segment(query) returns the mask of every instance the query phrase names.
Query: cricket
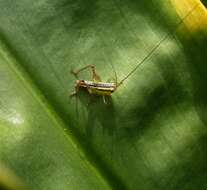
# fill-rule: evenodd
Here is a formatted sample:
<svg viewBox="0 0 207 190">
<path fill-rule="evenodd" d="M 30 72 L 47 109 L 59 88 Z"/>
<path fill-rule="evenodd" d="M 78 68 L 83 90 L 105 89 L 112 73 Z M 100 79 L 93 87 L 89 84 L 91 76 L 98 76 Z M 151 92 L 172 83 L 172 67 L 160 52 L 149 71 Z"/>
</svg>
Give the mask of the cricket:
<svg viewBox="0 0 207 190">
<path fill-rule="evenodd" d="M 89 94 L 94 95 L 102 96 L 103 97 L 103 101 L 106 105 L 107 103 L 105 97 L 107 96 L 111 96 L 123 83 L 126 80 L 133 74 L 134 74 L 137 69 L 159 48 L 164 41 L 168 39 L 169 36 L 173 36 L 177 29 L 183 22 L 195 9 L 198 5 L 197 3 L 180 21 L 177 25 L 174 31 L 175 32 L 169 32 L 159 41 L 157 45 L 155 45 L 149 53 L 127 74 L 123 79 L 118 82 L 117 79 L 117 75 L 112 64 L 112 67 L 115 73 L 115 82 L 103 82 L 101 81 L 101 77 L 98 75 L 96 70 L 95 65 L 88 65 L 75 71 L 71 69 L 71 73 L 77 78 L 79 73 L 88 69 L 90 69 L 92 73 L 92 80 L 86 80 L 80 79 L 76 80 L 75 87 L 75 91 L 69 96 L 74 96 L 78 94 L 79 90 L 87 90 Z"/>
</svg>

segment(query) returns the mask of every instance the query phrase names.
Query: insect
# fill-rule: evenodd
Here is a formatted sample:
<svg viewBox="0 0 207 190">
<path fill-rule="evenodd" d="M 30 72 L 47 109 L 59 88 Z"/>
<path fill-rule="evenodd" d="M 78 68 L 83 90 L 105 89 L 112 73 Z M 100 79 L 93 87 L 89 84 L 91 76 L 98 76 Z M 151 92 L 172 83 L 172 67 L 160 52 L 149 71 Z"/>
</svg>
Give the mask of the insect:
<svg viewBox="0 0 207 190">
<path fill-rule="evenodd" d="M 117 76 L 115 71 L 115 75 L 116 79 L 115 82 L 101 82 L 101 79 L 99 75 L 97 74 L 96 69 L 94 65 L 88 65 L 76 71 L 71 71 L 72 75 L 73 73 L 78 79 L 78 74 L 83 71 L 87 69 L 91 69 L 92 73 L 92 81 L 86 80 L 76 80 L 75 89 L 75 91 L 70 95 L 72 96 L 77 95 L 77 94 L 80 89 L 85 89 L 90 93 L 88 94 L 93 94 L 98 95 L 103 97 L 103 100 L 105 104 L 106 102 L 105 96 L 111 96 L 111 94 L 115 92 L 123 83 L 126 80 L 133 74 L 134 74 L 137 69 L 153 54 L 168 37 L 174 34 L 174 32 L 176 32 L 177 29 L 183 22 L 193 11 L 198 5 L 197 3 L 180 21 L 177 25 L 175 31 L 171 33 L 169 32 L 159 41 L 157 45 L 153 47 L 149 53 L 133 68 L 131 72 L 130 72 L 119 82 L 117 82 Z"/>
<path fill-rule="evenodd" d="M 110 96 L 118 87 L 122 83 L 117 83 L 117 75 L 116 77 L 116 81 L 114 82 L 101 82 L 101 78 L 100 77 L 97 73 L 94 65 L 88 65 L 76 71 L 71 71 L 73 75 L 74 74 L 77 78 L 80 72 L 85 70 L 87 69 L 91 69 L 92 73 L 92 81 L 84 80 L 76 80 L 75 88 L 75 92 L 74 92 L 70 95 L 72 96 L 76 95 L 81 88 L 87 89 L 87 90 L 90 94 L 94 94 L 102 96 L 103 98 L 104 103 L 106 103 L 105 95 L 106 96 Z M 116 73 L 115 74 L 116 76 Z"/>
</svg>

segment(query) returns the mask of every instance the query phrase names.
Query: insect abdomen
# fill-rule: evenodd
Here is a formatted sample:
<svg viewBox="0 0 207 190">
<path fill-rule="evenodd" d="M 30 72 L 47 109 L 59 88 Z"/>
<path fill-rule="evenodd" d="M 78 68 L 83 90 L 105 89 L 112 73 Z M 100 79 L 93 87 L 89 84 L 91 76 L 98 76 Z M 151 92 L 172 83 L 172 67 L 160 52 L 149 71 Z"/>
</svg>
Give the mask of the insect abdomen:
<svg viewBox="0 0 207 190">
<path fill-rule="evenodd" d="M 94 94 L 101 95 L 109 96 L 115 91 L 112 89 L 107 89 L 93 88 L 87 88 L 87 90 L 88 90 L 90 94 Z"/>
</svg>

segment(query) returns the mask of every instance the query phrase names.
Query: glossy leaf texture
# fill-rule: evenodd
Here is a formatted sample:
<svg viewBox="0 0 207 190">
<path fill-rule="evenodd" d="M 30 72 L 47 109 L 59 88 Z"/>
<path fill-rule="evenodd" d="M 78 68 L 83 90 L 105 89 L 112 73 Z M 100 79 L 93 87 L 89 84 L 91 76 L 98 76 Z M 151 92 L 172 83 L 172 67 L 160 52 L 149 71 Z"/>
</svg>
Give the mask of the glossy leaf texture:
<svg viewBox="0 0 207 190">
<path fill-rule="evenodd" d="M 207 168 L 206 164 L 207 156 L 206 146 L 207 142 L 207 114 L 206 66 L 207 50 L 207 10 L 200 0 L 106 0 L 38 0 L 34 1 L 22 0 L 0 0 L 0 24 L 0 163 L 13 172 L 25 184 L 28 189 L 52 189 L 56 190 L 73 189 L 140 189 L 146 190 L 173 189 L 206 189 Z M 160 46 L 117 90 L 104 104 L 102 97 L 92 96 L 86 92 L 80 91 L 77 97 L 70 98 L 69 94 L 74 91 L 75 77 L 70 73 L 70 69 L 78 69 L 90 64 L 94 64 L 103 81 L 114 80 L 116 74 L 119 82 L 134 69 L 165 36 L 167 37 Z M 80 74 L 80 79 L 91 80 L 91 73 L 86 71 Z"/>
</svg>

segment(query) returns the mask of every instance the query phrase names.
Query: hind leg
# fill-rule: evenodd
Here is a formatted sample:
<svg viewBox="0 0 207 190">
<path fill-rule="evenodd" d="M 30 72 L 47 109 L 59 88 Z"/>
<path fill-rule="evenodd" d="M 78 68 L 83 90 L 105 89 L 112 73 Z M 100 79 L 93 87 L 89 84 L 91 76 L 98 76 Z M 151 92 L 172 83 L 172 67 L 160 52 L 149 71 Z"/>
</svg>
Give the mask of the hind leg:
<svg viewBox="0 0 207 190">
<path fill-rule="evenodd" d="M 101 79 L 99 75 L 97 73 L 94 65 L 88 65 L 76 71 L 72 70 L 71 73 L 74 74 L 75 77 L 78 78 L 78 74 L 83 71 L 87 69 L 91 69 L 92 73 L 92 79 L 93 81 L 97 81 L 97 82 L 101 81 Z"/>
</svg>

